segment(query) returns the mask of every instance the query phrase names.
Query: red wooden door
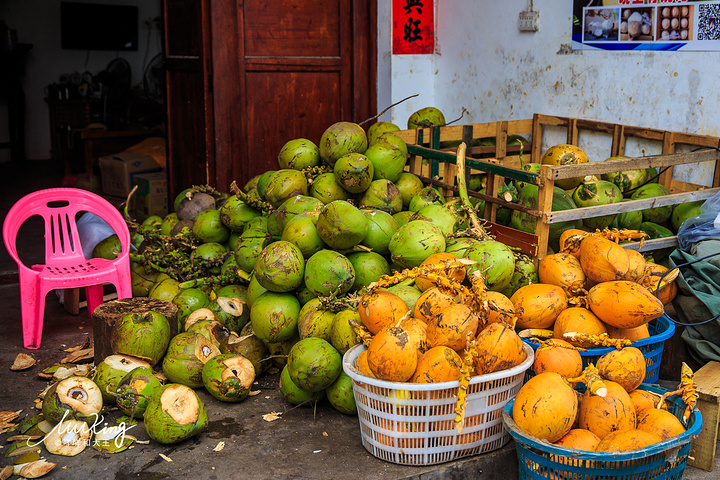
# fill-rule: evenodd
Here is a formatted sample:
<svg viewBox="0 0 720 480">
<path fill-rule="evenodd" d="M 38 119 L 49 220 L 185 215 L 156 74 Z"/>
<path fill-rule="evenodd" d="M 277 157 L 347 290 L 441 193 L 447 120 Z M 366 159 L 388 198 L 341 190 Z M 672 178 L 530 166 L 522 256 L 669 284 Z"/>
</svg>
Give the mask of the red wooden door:
<svg viewBox="0 0 720 480">
<path fill-rule="evenodd" d="M 213 21 L 214 91 L 215 105 L 217 182 L 222 187 L 236 179 L 241 187 L 249 179 L 268 170 L 278 168 L 277 155 L 287 141 L 301 137 L 317 142 L 325 129 L 337 121 L 362 121 L 373 114 L 375 102 L 375 84 L 376 6 L 373 0 L 280 0 L 233 2 L 225 0 L 213 0 Z M 215 7 L 220 4 L 238 5 L 236 18 L 230 20 Z M 220 56 L 227 71 L 219 71 L 217 60 Z"/>
</svg>

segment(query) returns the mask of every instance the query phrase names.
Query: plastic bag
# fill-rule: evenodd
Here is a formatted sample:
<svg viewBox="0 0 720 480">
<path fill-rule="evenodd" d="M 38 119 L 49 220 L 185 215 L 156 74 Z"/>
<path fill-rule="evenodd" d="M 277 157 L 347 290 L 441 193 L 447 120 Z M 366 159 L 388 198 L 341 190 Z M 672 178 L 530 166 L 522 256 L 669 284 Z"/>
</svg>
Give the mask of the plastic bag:
<svg viewBox="0 0 720 480">
<path fill-rule="evenodd" d="M 714 238 L 720 238 L 720 192 L 718 192 L 703 203 L 700 208 L 701 213 L 694 217 L 688 219 L 679 227 L 677 235 L 679 248 L 684 251 L 689 252 L 694 244 L 702 240 Z"/>
<path fill-rule="evenodd" d="M 83 253 L 86 259 L 92 258 L 93 251 L 96 245 L 101 241 L 115 233 L 108 223 L 98 216 L 90 212 L 86 212 L 77 220 L 78 232 Z"/>
</svg>

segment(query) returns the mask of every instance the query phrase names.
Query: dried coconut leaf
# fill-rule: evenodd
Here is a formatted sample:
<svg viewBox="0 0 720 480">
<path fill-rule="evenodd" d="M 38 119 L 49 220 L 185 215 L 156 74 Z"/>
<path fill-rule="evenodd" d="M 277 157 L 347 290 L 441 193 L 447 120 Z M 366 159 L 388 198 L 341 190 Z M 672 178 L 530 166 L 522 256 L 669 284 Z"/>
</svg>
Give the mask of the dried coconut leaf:
<svg viewBox="0 0 720 480">
<path fill-rule="evenodd" d="M 18 430 L 21 434 L 25 434 L 39 423 L 44 420 L 44 416 L 42 414 L 38 415 L 34 415 L 26 416 L 18 425 Z"/>
<path fill-rule="evenodd" d="M 93 359 L 94 357 L 94 347 L 91 347 L 75 351 L 70 353 L 61 360 L 62 363 L 75 363 L 86 360 Z"/>
<path fill-rule="evenodd" d="M 10 368 L 13 371 L 18 371 L 25 370 L 33 366 L 37 361 L 31 356 L 27 354 L 23 353 L 19 353 L 16 357 L 13 364 Z"/>
<path fill-rule="evenodd" d="M 0 414 L 0 423 L 8 423 L 18 418 L 19 414 L 23 411 L 21 410 L 17 412 L 7 411 L 1 411 Z"/>
<path fill-rule="evenodd" d="M 38 453 L 41 449 L 36 442 L 29 443 L 27 439 L 23 441 L 17 441 L 13 442 L 5 453 L 5 458 L 17 457 L 25 454 L 29 452 L 37 451 Z"/>
<path fill-rule="evenodd" d="M 40 460 L 40 449 L 36 449 L 38 450 L 29 451 L 22 454 L 16 457 L 13 463 L 16 465 L 25 464 L 33 462 Z"/>
<path fill-rule="evenodd" d="M 81 345 L 70 347 L 64 350 L 66 352 L 70 353 L 86 349 L 91 345 L 89 336 L 86 336 L 85 340 L 84 341 Z"/>
<path fill-rule="evenodd" d="M 40 439 L 44 436 L 42 435 L 30 435 L 23 434 L 19 435 L 15 435 L 7 438 L 6 441 L 11 442 L 20 441 L 35 440 Z"/>
</svg>

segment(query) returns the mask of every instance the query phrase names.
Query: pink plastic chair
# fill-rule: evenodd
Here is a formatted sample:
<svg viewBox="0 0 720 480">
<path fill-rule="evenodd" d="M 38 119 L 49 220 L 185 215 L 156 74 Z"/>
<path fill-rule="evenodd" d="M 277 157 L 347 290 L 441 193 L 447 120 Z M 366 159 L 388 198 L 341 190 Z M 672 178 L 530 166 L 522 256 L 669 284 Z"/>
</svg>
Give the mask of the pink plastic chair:
<svg viewBox="0 0 720 480">
<path fill-rule="evenodd" d="M 75 188 L 50 188 L 28 194 L 15 203 L 6 216 L 3 227 L 3 239 L 9 253 L 18 265 L 24 342 L 25 348 L 39 348 L 41 341 L 46 295 L 50 290 L 86 287 L 88 315 L 92 316 L 94 309 L 103 302 L 103 283 L 111 283 L 116 287 L 118 298 L 128 298 L 132 296 L 130 265 L 128 256 L 130 249 L 130 234 L 126 223 L 120 212 L 105 199 L 91 192 Z M 90 212 L 105 220 L 118 236 L 122 247 L 122 253 L 114 260 L 96 258 L 86 259 L 83 254 L 76 221 L 80 212 Z M 17 253 L 17 234 L 23 223 L 36 214 L 44 219 L 45 265 L 25 266 Z"/>
</svg>

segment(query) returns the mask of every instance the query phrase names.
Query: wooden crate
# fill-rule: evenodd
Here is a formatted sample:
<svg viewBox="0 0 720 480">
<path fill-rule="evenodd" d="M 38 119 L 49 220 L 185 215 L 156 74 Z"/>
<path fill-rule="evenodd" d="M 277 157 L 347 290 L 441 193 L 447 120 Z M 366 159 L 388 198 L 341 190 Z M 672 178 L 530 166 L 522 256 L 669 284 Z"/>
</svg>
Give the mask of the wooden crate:
<svg viewBox="0 0 720 480">
<path fill-rule="evenodd" d="M 714 467 L 718 435 L 718 425 L 720 418 L 720 363 L 711 361 L 695 372 L 694 379 L 699 397 L 697 405 L 702 415 L 703 421 L 702 430 L 692 442 L 693 457 L 688 460 L 689 465 L 708 471 L 712 471 Z"/>
<path fill-rule="evenodd" d="M 549 226 L 554 223 L 707 199 L 720 190 L 720 138 L 716 137 L 579 119 L 535 114 L 533 119 L 485 123 L 453 127 L 440 127 L 402 131 L 398 133 L 408 144 L 410 153 L 407 170 L 420 176 L 427 183 L 440 187 L 447 198 L 457 194 L 457 187 L 454 150 L 440 147 L 451 142 L 463 141 L 469 145 L 475 139 L 495 136 L 495 145 L 468 149 L 467 173 L 484 172 L 487 176 L 486 195 L 473 192 L 469 194 L 486 200 L 484 216 L 497 239 L 519 249 L 537 260 L 547 253 Z M 551 212 L 553 187 L 556 180 L 644 168 L 654 167 L 661 171 L 658 181 L 670 189 L 671 195 L 648 199 L 628 201 L 605 206 L 589 207 L 555 212 Z M 584 138 L 591 135 L 606 136 L 609 150 L 604 158 L 625 155 L 629 141 L 646 141 L 655 144 L 656 153 L 643 150 L 643 156 L 603 161 L 592 161 L 586 164 L 558 166 L 544 165 L 538 175 L 520 170 L 521 161 L 539 163 L 545 150 L 554 144 L 567 143 L 581 146 Z M 539 185 L 537 209 L 528 209 L 497 198 L 498 189 L 507 177 Z M 539 218 L 533 235 L 494 223 L 498 205 L 528 213 Z M 698 164 L 710 161 L 713 170 L 711 185 L 702 185 L 679 181 L 672 175 L 677 166 Z M 676 236 L 627 244 L 623 246 L 645 252 L 678 245 Z M 506 145 L 507 135 L 522 135 L 530 141 L 525 145 Z M 551 129 L 557 135 L 560 131 L 562 140 L 548 143 L 548 133 Z M 695 147 L 696 151 L 680 152 L 680 147 L 688 148 Z"/>
</svg>

